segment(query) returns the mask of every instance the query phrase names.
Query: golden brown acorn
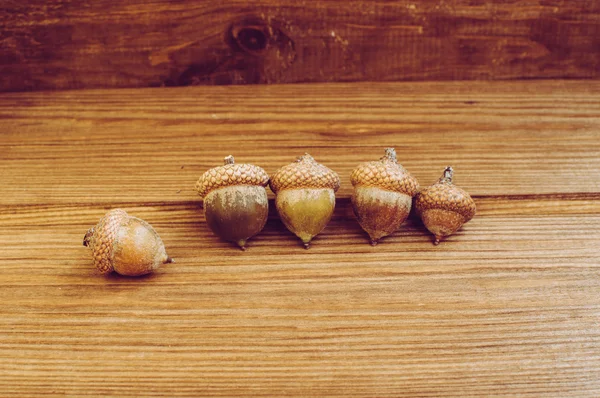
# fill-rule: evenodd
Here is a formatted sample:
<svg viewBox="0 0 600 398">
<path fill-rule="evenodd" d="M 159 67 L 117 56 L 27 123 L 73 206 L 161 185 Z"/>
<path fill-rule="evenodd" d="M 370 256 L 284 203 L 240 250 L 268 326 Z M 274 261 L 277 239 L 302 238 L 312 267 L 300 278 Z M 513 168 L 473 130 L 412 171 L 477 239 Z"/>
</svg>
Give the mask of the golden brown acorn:
<svg viewBox="0 0 600 398">
<path fill-rule="evenodd" d="M 85 235 L 83 245 L 89 247 L 92 251 L 94 264 L 102 274 L 114 271 L 122 275 L 133 276 L 143 275 L 152 272 L 163 264 L 174 262 L 166 253 L 162 240 L 150 224 L 143 220 L 129 215 L 122 209 L 113 209 L 101 218 L 97 225 L 89 229 Z"/>
<path fill-rule="evenodd" d="M 335 206 L 335 193 L 338 189 L 340 184 L 339 176 L 328 168 L 316 162 L 307 152 L 294 162 L 279 169 L 272 177 L 270 183 L 270 188 L 276 195 L 275 201 L 277 210 L 285 226 L 302 240 L 304 245 L 307 249 L 311 240 L 325 228 L 332 216 Z"/>
<path fill-rule="evenodd" d="M 452 184 L 453 170 L 450 166 L 445 169 L 441 178 L 433 185 L 423 190 L 417 194 L 415 202 L 415 207 L 425 226 L 435 237 L 434 244 L 437 245 L 443 238 L 451 235 L 455 232 L 465 223 L 472 219 L 476 212 L 475 202 L 467 192 Z"/>
<path fill-rule="evenodd" d="M 224 160 L 224 166 L 216 167 L 207 171 L 201 176 L 196 185 L 199 195 L 203 198 L 205 218 L 210 229 L 218 236 L 227 241 L 234 242 L 244 251 L 247 239 L 257 234 L 263 229 L 266 223 L 268 214 L 268 200 L 265 188 L 270 178 L 262 168 L 249 164 L 235 164 L 233 156 L 229 155 Z"/>
<path fill-rule="evenodd" d="M 395 148 L 386 148 L 385 155 L 378 161 L 362 163 L 352 171 L 351 180 L 354 190 L 351 200 L 355 214 L 361 227 L 369 234 L 372 245 L 376 245 L 380 239 L 398 230 L 409 215 L 413 196 L 419 191 L 419 185 L 416 179 L 401 165 L 397 162 Z"/>
</svg>

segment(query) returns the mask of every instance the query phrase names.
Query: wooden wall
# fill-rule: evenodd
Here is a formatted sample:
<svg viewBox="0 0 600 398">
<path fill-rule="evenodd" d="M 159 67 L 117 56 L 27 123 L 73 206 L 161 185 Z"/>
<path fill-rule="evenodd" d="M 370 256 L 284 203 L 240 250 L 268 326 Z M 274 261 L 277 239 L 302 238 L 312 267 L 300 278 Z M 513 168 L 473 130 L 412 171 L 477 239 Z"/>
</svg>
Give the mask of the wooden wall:
<svg viewBox="0 0 600 398">
<path fill-rule="evenodd" d="M 345 81 L 567 78 L 598 78 L 600 74 L 600 1 L 594 0 L 361 0 L 242 0 L 1 0 L 0 5 L 0 91 L 11 91 L 111 87 L 173 86 L 201 84 L 228 84 Z"/>
</svg>

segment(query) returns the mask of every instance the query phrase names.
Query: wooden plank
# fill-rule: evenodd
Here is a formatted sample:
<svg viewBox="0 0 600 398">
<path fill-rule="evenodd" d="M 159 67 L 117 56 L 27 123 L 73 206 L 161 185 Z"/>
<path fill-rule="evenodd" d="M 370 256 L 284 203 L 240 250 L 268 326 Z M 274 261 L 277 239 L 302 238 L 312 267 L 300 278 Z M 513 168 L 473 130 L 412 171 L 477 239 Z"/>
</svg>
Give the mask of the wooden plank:
<svg viewBox="0 0 600 398">
<path fill-rule="evenodd" d="M 241 162 L 257 163 L 271 173 L 307 151 L 341 175 L 342 183 L 338 198 L 347 198 L 351 195 L 350 172 L 360 162 L 380 158 L 385 146 L 395 146 L 401 163 L 424 185 L 433 183 L 446 165 L 451 164 L 456 168 L 456 182 L 475 196 L 600 193 L 600 82 L 539 82 L 522 83 L 453 83 L 302 85 L 207 88 L 196 87 L 164 91 L 158 89 L 0 95 L 0 128 L 2 132 L 0 172 L 5 194 L 0 196 L 1 205 L 90 203 L 108 205 L 115 202 L 173 202 L 198 200 L 193 184 L 204 171 L 221 163 L 224 156 L 232 154 Z"/>
<path fill-rule="evenodd" d="M 446 396 L 516 395 L 595 396 L 600 390 L 600 335 L 596 324 L 600 311 L 600 279 L 598 243 L 600 216 L 478 216 L 457 235 L 435 247 L 419 225 L 410 221 L 401 232 L 372 248 L 352 219 L 336 218 L 308 252 L 298 245 L 277 219 L 269 221 L 264 233 L 255 238 L 245 253 L 215 239 L 191 213 L 168 221 L 161 207 L 148 210 L 134 209 L 154 223 L 177 262 L 143 279 L 98 276 L 92 271 L 88 250 L 79 244 L 86 227 L 102 210 L 89 207 L 84 215 L 71 216 L 35 209 L 28 216 L 45 220 L 42 225 L 1 227 L 3 272 L 0 276 L 0 384 L 4 394 L 108 395 L 229 396 Z"/>
<path fill-rule="evenodd" d="M 198 396 L 397 397 L 560 396 L 595 397 L 600 395 L 600 295 L 600 189 L 597 170 L 600 165 L 600 81 L 534 81 L 530 82 L 488 82 L 289 85 L 13 93 L 0 95 L 0 268 L 0 388 L 3 396 Z M 209 232 L 193 185 L 198 176 L 231 151 L 240 161 L 253 161 L 271 172 L 307 149 L 318 159 L 340 172 L 343 182 L 333 219 L 308 251 L 284 228 L 271 203 L 268 223 L 244 253 Z M 454 163 L 459 184 L 474 194 L 479 213 L 457 233 L 436 247 L 414 214 L 398 232 L 372 247 L 352 214 L 348 176 L 358 162 L 379 157 L 384 146 L 395 145 L 403 163 L 424 184 L 434 180 L 444 165 Z M 111 207 L 121 207 L 153 224 L 176 262 L 145 278 L 99 276 L 92 267 L 89 250 L 81 245 L 85 231 Z"/>
<path fill-rule="evenodd" d="M 321 0 L 317 2 L 290 2 L 278 0 L 239 1 L 143 0 L 109 1 L 36 0 L 22 1 L 8 0 L 0 8 L 0 91 L 117 87 L 137 87 L 171 85 L 362 81 L 546 78 L 596 78 L 600 76 L 600 3 L 593 0 L 566 1 L 562 0 L 523 0 L 504 2 L 462 0 L 442 1 L 437 0 L 359 1 Z"/>
</svg>

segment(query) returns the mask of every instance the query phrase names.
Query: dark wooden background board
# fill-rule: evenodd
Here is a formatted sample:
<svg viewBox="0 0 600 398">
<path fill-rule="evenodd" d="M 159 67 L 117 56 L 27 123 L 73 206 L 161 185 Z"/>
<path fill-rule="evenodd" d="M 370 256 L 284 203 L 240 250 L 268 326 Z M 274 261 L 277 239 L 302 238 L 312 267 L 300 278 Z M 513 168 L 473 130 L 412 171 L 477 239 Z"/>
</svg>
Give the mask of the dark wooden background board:
<svg viewBox="0 0 600 398">
<path fill-rule="evenodd" d="M 169 0 L 52 0 L 3 0 L 0 4 L 0 91 L 228 84 L 357 81 L 565 78 L 598 78 L 600 74 L 600 2 L 593 0 L 513 0 L 509 1 L 453 0 L 348 1 L 344 0 L 294 1 L 268 0 L 247 1 Z"/>
<path fill-rule="evenodd" d="M 523 82 L 374 83 L 124 89 L 0 94 L 0 391 L 2 396 L 131 396 L 464 397 L 489 396 L 598 397 L 600 389 L 600 81 L 531 81 Z M 246 253 L 217 238 L 208 230 L 193 186 L 199 175 L 231 153 L 241 162 L 257 163 L 271 173 L 305 151 L 340 173 L 342 183 L 333 220 L 307 251 L 283 226 L 272 208 L 264 231 L 249 242 Z M 360 162 L 379 158 L 385 146 L 395 146 L 401 163 L 424 185 L 432 183 L 449 163 L 456 168 L 456 183 L 474 194 L 479 213 L 456 234 L 436 247 L 418 220 L 412 215 L 402 229 L 373 248 L 353 217 L 350 202 L 349 172 Z M 82 241 L 85 231 L 113 206 L 150 221 L 162 237 L 170 255 L 178 261 L 143 279 L 97 275 Z"/>
</svg>

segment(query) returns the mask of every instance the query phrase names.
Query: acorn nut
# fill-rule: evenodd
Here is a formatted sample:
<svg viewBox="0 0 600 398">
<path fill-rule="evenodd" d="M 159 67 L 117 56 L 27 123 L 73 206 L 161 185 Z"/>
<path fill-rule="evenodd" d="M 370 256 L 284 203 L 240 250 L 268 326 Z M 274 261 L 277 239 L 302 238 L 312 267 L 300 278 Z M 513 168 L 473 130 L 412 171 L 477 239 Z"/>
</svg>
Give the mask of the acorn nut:
<svg viewBox="0 0 600 398">
<path fill-rule="evenodd" d="M 397 231 L 409 215 L 413 198 L 419 190 L 419 185 L 417 181 L 402 165 L 397 162 L 395 148 L 385 148 L 385 155 L 380 160 L 363 163 L 352 171 L 351 180 L 354 190 L 351 200 L 355 214 L 361 227 L 369 234 L 372 245 L 376 245 L 380 239 Z"/>
<path fill-rule="evenodd" d="M 445 169 L 441 178 L 434 184 L 418 193 L 415 202 L 415 207 L 425 226 L 435 237 L 434 244 L 439 244 L 440 240 L 451 235 L 455 232 L 465 223 L 472 219 L 476 212 L 475 202 L 467 192 L 452 184 L 453 170 L 450 166 Z"/>
<path fill-rule="evenodd" d="M 267 193 L 265 188 L 269 180 L 269 176 L 262 168 L 249 164 L 235 164 L 233 156 L 229 155 L 224 160 L 224 166 L 213 168 L 204 173 L 196 183 L 196 188 L 199 194 L 203 198 L 205 219 L 210 229 L 218 236 L 227 241 L 234 242 L 244 251 L 247 239 L 257 234 L 264 228 L 268 215 L 268 204 Z"/>
<path fill-rule="evenodd" d="M 316 162 L 307 152 L 294 162 L 279 169 L 272 177 L 270 183 L 270 188 L 276 195 L 275 201 L 277 210 L 285 226 L 292 232 L 300 238 L 307 249 L 312 238 L 321 232 L 331 219 L 335 206 L 335 192 L 339 189 L 340 183 L 339 176 L 330 169 Z"/>
<path fill-rule="evenodd" d="M 83 245 L 89 247 L 92 251 L 94 265 L 103 274 L 114 271 L 121 275 L 136 276 L 147 274 L 159 268 L 162 264 L 175 262 L 167 254 L 162 240 L 150 224 L 143 220 L 129 215 L 122 209 L 113 209 L 100 219 L 97 225 L 89 229 L 85 235 Z"/>
</svg>

